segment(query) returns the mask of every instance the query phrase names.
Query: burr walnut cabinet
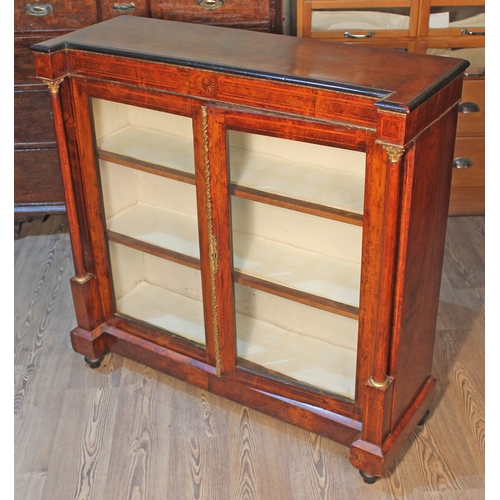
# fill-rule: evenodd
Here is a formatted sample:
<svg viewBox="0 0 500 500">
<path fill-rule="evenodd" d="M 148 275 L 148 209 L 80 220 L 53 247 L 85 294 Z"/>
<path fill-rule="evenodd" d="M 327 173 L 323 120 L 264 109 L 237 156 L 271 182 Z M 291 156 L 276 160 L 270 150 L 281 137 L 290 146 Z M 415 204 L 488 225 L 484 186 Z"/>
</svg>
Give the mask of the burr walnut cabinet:
<svg viewBox="0 0 500 500">
<path fill-rule="evenodd" d="M 417 424 L 428 414 L 436 382 L 431 371 L 457 117 L 466 61 L 359 46 L 333 45 L 322 41 L 137 17 L 123 16 L 33 46 L 37 75 L 50 89 L 75 268 L 71 284 L 78 325 L 70 334 L 73 347 L 94 368 L 108 351 L 126 356 L 190 383 L 349 446 L 351 461 L 368 483 L 382 476 Z"/>
</svg>

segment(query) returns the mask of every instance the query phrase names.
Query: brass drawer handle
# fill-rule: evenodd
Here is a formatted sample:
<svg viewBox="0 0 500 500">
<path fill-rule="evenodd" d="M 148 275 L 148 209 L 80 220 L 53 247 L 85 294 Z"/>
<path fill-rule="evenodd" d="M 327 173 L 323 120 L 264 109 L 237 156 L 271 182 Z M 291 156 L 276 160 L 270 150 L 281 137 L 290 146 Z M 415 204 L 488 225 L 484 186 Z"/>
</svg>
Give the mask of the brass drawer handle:
<svg viewBox="0 0 500 500">
<path fill-rule="evenodd" d="M 208 10 L 214 10 L 219 8 L 223 6 L 224 4 L 224 0 L 197 0 L 197 5 L 201 8 Z"/>
<path fill-rule="evenodd" d="M 126 13 L 131 12 L 135 10 L 135 4 L 133 3 L 126 3 L 122 4 L 118 3 L 115 3 L 112 8 L 115 12 L 124 13 Z"/>
<path fill-rule="evenodd" d="M 465 157 L 459 157 L 454 159 L 453 163 L 453 167 L 459 169 L 464 169 L 473 167 L 473 163 L 469 158 Z"/>
<path fill-rule="evenodd" d="M 474 32 L 467 29 L 462 29 L 462 30 L 461 34 L 464 35 L 481 36 L 485 36 L 485 32 Z"/>
<path fill-rule="evenodd" d="M 466 77 L 480 77 L 485 76 L 485 70 L 482 70 L 477 73 L 473 73 L 465 72 L 464 75 Z"/>
<path fill-rule="evenodd" d="M 479 113 L 480 111 L 480 106 L 473 102 L 465 102 L 461 104 L 460 104 L 458 108 L 459 112 L 464 114 Z"/>
<path fill-rule="evenodd" d="M 370 38 L 375 36 L 375 32 L 371 31 L 366 34 L 353 34 L 349 32 L 344 32 L 344 38 L 354 38 L 359 39 Z"/>
<path fill-rule="evenodd" d="M 26 4 L 24 9 L 26 13 L 26 14 L 37 17 L 42 17 L 51 14 L 53 10 L 51 4 L 47 3 L 48 4 Z"/>
</svg>

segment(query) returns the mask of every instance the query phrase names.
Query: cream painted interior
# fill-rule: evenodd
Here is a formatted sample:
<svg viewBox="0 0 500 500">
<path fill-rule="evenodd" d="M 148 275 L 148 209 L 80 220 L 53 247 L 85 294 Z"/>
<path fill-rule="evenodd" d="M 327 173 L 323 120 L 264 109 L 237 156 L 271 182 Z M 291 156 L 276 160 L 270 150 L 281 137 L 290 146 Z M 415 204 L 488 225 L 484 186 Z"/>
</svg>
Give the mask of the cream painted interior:
<svg viewBox="0 0 500 500">
<path fill-rule="evenodd" d="M 356 306 L 359 302 L 359 291 L 362 227 L 231 196 L 232 241 L 235 267 L 245 273 L 316 295 Z M 318 388 L 350 398 L 354 398 L 354 387 L 358 322 L 354 320 L 291 301 L 241 285 L 236 285 L 237 331 L 238 353 L 240 357 Z M 300 187 L 304 187 L 302 199 L 361 212 L 364 186 L 365 154 L 248 134 L 230 132 L 231 180 L 255 188 L 300 197 Z M 193 185 L 100 160 L 100 174 L 107 229 L 192 257 L 199 257 L 196 191 Z M 201 344 L 205 344 L 200 272 L 110 241 L 110 256 L 116 305 L 119 312 Z M 193 145 L 191 121 L 186 118 L 94 100 L 98 147 L 181 170 L 194 171 Z M 328 197 L 339 186 L 338 193 Z"/>
<path fill-rule="evenodd" d="M 306 292 L 354 306 L 359 306 L 359 292 L 362 228 L 360 227 L 244 199 L 232 197 L 233 257 L 235 268 L 251 275 Z M 198 229 L 194 186 L 107 162 L 101 161 L 101 179 L 107 229 L 199 259 Z"/>
<path fill-rule="evenodd" d="M 239 357 L 317 388 L 354 399 L 358 324 L 355 320 L 290 301 L 264 292 L 240 285 L 236 285 L 235 294 L 237 313 L 236 321 L 237 343 L 237 352 Z"/>
<path fill-rule="evenodd" d="M 117 311 L 121 313 L 176 334 L 200 344 L 205 344 L 203 312 L 201 289 L 201 275 L 199 271 L 148 254 L 110 241 L 109 246 L 110 258 Z"/>
<path fill-rule="evenodd" d="M 231 200 L 233 233 L 233 259 L 234 267 L 248 274 L 291 287 L 299 290 L 354 306 L 359 306 L 359 293 L 362 228 L 360 227 L 244 199 L 232 196 Z"/>
<path fill-rule="evenodd" d="M 228 132 L 230 151 L 230 178 L 233 183 L 292 198 L 359 213 L 363 212 L 364 186 L 364 178 L 366 159 L 366 153 L 266 136 L 232 131 Z"/>
<path fill-rule="evenodd" d="M 107 229 L 159 246 L 176 251 L 192 257 L 199 258 L 198 226 L 197 222 L 196 191 L 193 185 L 146 173 L 101 160 L 100 165 L 102 192 Z"/>
<path fill-rule="evenodd" d="M 125 155 L 160 165 L 173 167 L 186 172 L 194 173 L 194 155 L 192 122 L 190 118 L 128 105 L 93 98 L 93 108 L 96 138 L 99 147 L 108 151 Z"/>
</svg>

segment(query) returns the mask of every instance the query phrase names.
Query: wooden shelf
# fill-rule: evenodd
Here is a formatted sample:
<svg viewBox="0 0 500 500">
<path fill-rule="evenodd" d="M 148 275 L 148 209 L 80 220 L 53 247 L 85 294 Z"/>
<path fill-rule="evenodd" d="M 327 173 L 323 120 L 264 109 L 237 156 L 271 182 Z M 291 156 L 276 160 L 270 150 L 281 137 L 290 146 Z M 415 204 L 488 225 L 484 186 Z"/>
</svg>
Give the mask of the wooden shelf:
<svg viewBox="0 0 500 500">
<path fill-rule="evenodd" d="M 288 246 L 284 244 L 234 231 L 233 236 L 234 270 L 233 274 L 235 281 L 288 299 L 348 317 L 358 319 L 360 269 L 360 264 Z M 108 237 L 111 241 L 196 269 L 200 269 L 197 220 L 193 216 L 143 203 L 138 203 L 107 221 Z M 310 273 L 319 266 L 322 271 L 327 270 L 335 279 L 330 282 L 324 278 L 324 272 Z M 287 258 L 294 263 L 288 265 L 282 262 Z"/>
<path fill-rule="evenodd" d="M 248 363 L 262 367 L 261 372 L 269 375 L 269 370 L 276 377 L 290 381 L 295 380 L 299 385 L 304 384 L 353 400 L 355 388 L 356 358 L 356 350 L 352 350 L 321 340 L 309 337 L 241 314 L 236 314 L 237 348 L 238 358 L 245 360 L 241 364 L 248 369 Z"/>
<path fill-rule="evenodd" d="M 315 388 L 339 395 L 354 400 L 356 351 L 305 335 L 238 313 L 236 319 L 238 356 L 246 362 L 261 365 L 265 374 L 269 369 L 278 377 L 297 381 L 300 384 L 307 384 Z M 202 303 L 196 300 L 152 284 L 143 280 L 127 294 L 117 301 L 117 311 L 121 314 L 144 322 L 199 344 L 205 345 Z"/>
<path fill-rule="evenodd" d="M 363 220 L 364 176 L 340 170 L 329 169 L 311 164 L 306 164 L 255 152 L 243 152 L 238 148 L 230 148 L 231 194 L 244 198 L 361 226 Z M 152 174 L 195 185 L 192 142 L 184 138 L 138 127 L 127 127 L 99 140 L 98 155 L 99 159 Z M 175 143 L 175 155 L 169 149 Z M 298 174 L 307 171 L 306 177 Z M 142 146 L 137 146 L 138 141 L 142 141 Z"/>
<path fill-rule="evenodd" d="M 202 301 L 197 300 L 145 281 L 142 281 L 128 293 L 116 301 L 116 308 L 119 313 L 144 322 L 199 344 L 205 345 L 205 339 Z"/>
<path fill-rule="evenodd" d="M 130 162 L 130 166 L 137 168 L 152 165 L 156 171 L 163 169 L 176 175 L 180 172 L 189 173 L 194 177 L 194 152 L 192 139 L 135 126 L 128 126 L 98 140 L 98 149 L 103 152 L 116 154 Z"/>
<path fill-rule="evenodd" d="M 343 151 L 312 144 L 298 143 L 310 150 L 309 157 L 295 144 L 281 139 L 258 136 L 254 137 L 250 134 L 237 135 L 233 132 L 230 138 L 235 137 L 244 143 L 245 137 L 250 135 L 248 141 L 255 150 L 245 150 L 238 147 L 230 147 L 229 152 L 230 175 L 233 192 L 238 195 L 276 204 L 282 203 L 291 208 L 305 212 L 309 207 L 322 216 L 333 218 L 341 217 L 358 224 L 362 219 L 364 196 L 364 183 L 365 153 L 350 151 Z M 285 149 L 288 144 L 295 147 L 289 155 L 276 156 L 277 152 Z M 352 170 L 342 169 L 343 163 L 347 163 Z M 340 168 L 336 168 L 332 165 L 338 164 Z"/>
<path fill-rule="evenodd" d="M 136 169 L 141 171 L 191 184 L 195 185 L 195 180 L 194 173 L 184 171 L 150 162 L 125 155 L 108 151 L 102 149 L 98 149 L 98 155 L 99 159 L 112 162 L 116 164 Z"/>
</svg>

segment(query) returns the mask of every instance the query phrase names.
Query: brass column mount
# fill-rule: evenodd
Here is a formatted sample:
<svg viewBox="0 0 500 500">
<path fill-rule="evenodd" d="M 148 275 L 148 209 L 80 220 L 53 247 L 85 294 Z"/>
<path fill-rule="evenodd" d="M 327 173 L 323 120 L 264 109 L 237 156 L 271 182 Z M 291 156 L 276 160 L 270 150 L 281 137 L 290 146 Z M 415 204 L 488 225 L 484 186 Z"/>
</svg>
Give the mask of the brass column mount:
<svg viewBox="0 0 500 500">
<path fill-rule="evenodd" d="M 382 148 L 387 152 L 389 160 L 392 163 L 396 163 L 400 161 L 403 155 L 405 150 L 404 147 L 385 144 L 382 144 Z"/>
<path fill-rule="evenodd" d="M 383 388 L 387 387 L 390 383 L 391 382 L 391 378 L 390 377 L 386 377 L 385 381 L 379 382 L 376 381 L 370 376 L 368 380 L 368 384 L 376 388 Z"/>
<path fill-rule="evenodd" d="M 80 277 L 75 275 L 72 279 L 77 283 L 81 284 L 85 283 L 91 279 L 92 275 L 88 273 L 84 276 Z"/>
<path fill-rule="evenodd" d="M 64 79 L 64 77 L 63 77 L 56 80 L 42 79 L 42 80 L 48 87 L 51 94 L 58 94 L 60 85 Z"/>
</svg>

